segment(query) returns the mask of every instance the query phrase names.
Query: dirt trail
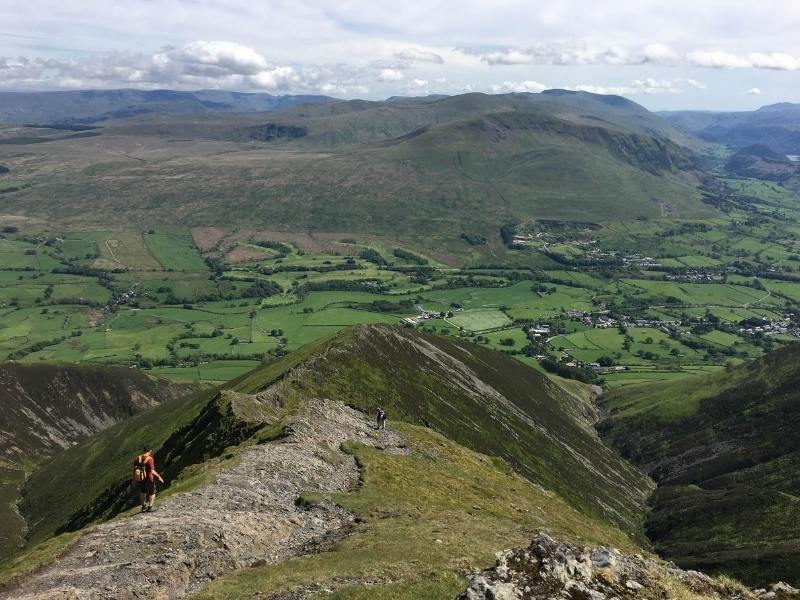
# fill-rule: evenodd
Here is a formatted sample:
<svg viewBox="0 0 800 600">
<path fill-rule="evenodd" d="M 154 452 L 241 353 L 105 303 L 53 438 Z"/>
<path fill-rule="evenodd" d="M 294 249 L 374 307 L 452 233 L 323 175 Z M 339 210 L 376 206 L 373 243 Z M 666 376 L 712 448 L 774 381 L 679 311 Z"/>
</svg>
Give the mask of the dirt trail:
<svg viewBox="0 0 800 600">
<path fill-rule="evenodd" d="M 291 421 L 287 438 L 243 450 L 239 465 L 219 472 L 211 483 L 195 490 L 170 497 L 157 505 L 153 513 L 122 518 L 99 526 L 83 537 L 63 558 L 2 594 L 0 598 L 79 600 L 89 599 L 180 598 L 198 589 L 211 580 L 234 569 L 277 562 L 319 550 L 345 536 L 354 517 L 339 506 L 328 504 L 308 509 L 295 505 L 301 491 L 343 491 L 353 489 L 359 482 L 359 470 L 353 458 L 340 450 L 341 443 L 351 439 L 395 453 L 406 453 L 401 437 L 390 431 L 377 431 L 365 415 L 330 400 L 308 401 L 302 415 Z"/>
</svg>

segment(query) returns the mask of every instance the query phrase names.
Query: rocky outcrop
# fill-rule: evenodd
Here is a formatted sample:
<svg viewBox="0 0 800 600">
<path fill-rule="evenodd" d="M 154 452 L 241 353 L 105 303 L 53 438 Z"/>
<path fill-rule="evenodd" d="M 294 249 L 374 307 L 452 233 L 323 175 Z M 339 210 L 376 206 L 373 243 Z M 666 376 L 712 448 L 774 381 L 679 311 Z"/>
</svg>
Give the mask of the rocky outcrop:
<svg viewBox="0 0 800 600">
<path fill-rule="evenodd" d="M 716 579 L 695 571 L 684 571 L 669 563 L 639 555 L 625 555 L 612 548 L 588 548 L 555 541 L 545 533 L 540 533 L 527 548 L 503 551 L 497 554 L 497 564 L 493 569 L 473 575 L 469 587 L 459 600 L 619 600 L 627 598 L 672 598 L 730 600 L 800 600 L 800 591 L 782 583 L 771 586 L 769 590 L 752 591 L 728 578 Z"/>
</svg>

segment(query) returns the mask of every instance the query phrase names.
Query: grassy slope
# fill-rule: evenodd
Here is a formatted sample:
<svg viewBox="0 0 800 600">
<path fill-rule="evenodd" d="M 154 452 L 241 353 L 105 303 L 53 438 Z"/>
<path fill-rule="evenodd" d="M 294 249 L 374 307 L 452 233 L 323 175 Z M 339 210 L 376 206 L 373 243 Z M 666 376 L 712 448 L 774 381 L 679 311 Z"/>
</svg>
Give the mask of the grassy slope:
<svg viewBox="0 0 800 600">
<path fill-rule="evenodd" d="M 638 532 L 644 500 L 652 485 L 642 474 L 600 443 L 591 426 L 592 408 L 568 394 L 540 373 L 514 359 L 468 342 L 391 327 L 357 327 L 341 335 L 342 342 L 314 364 L 313 374 L 304 385 L 320 395 L 340 400 L 369 412 L 382 404 L 391 419 L 428 424 L 448 437 L 477 451 L 502 457 L 529 479 L 555 491 L 574 506 L 588 514 L 612 522 L 634 534 Z"/>
<path fill-rule="evenodd" d="M 610 393 L 604 401 L 612 416 L 602 427 L 609 442 L 653 476 L 660 486 L 650 501 L 653 509 L 647 524 L 648 534 L 661 552 L 685 566 L 724 571 L 757 584 L 782 579 L 800 583 L 800 445 L 800 395 L 798 389 L 800 347 L 789 346 L 750 363 L 719 374 L 681 381 L 623 388 Z"/>
</svg>

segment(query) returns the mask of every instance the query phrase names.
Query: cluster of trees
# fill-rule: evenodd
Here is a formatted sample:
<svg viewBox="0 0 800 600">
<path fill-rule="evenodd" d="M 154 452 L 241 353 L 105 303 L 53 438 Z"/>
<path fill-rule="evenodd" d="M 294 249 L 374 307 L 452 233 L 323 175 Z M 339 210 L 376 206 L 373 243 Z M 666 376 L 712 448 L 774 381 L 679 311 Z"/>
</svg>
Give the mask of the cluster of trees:
<svg viewBox="0 0 800 600">
<path fill-rule="evenodd" d="M 291 247 L 284 243 L 278 241 L 270 240 L 255 240 L 251 238 L 250 243 L 257 246 L 270 249 L 275 250 L 280 254 L 284 256 L 290 254 L 292 250 Z"/>
<path fill-rule="evenodd" d="M 268 275 L 283 272 L 322 272 L 320 273 L 339 271 L 350 271 L 363 269 L 363 266 L 358 264 L 352 257 L 348 257 L 343 263 L 333 264 L 327 261 L 321 265 L 314 266 L 292 265 L 267 267 L 269 266 L 263 266 L 258 269 L 259 274 Z"/>
<path fill-rule="evenodd" d="M 359 253 L 359 258 L 380 266 L 384 266 L 388 265 L 388 261 L 377 251 L 371 248 L 366 248 Z"/>
<path fill-rule="evenodd" d="M 35 343 L 25 348 L 22 348 L 13 352 L 8 355 L 8 360 L 19 360 L 30 354 L 38 352 L 48 347 L 57 345 L 69 338 L 66 336 L 61 336 L 50 340 L 43 340 Z M 69 337 L 79 337 L 83 334 L 80 330 L 76 330 L 71 333 Z"/>
<path fill-rule="evenodd" d="M 358 280 L 332 280 L 312 282 L 308 282 L 297 286 L 295 291 L 298 295 L 303 296 L 311 292 L 318 291 L 364 291 L 366 290 L 378 293 L 386 293 L 386 289 L 381 283 L 371 279 L 360 279 Z"/>
<path fill-rule="evenodd" d="M 487 238 L 484 236 L 473 234 L 461 233 L 460 238 L 464 240 L 469 244 L 473 246 L 483 245 L 487 244 Z"/>
<path fill-rule="evenodd" d="M 425 265 L 429 264 L 429 261 L 423 257 L 408 251 L 401 248 L 395 248 L 393 252 L 394 256 L 401 259 L 414 263 L 418 265 Z"/>
<path fill-rule="evenodd" d="M 514 241 L 514 237 L 516 233 L 517 223 L 510 222 L 505 224 L 500 227 L 500 236 L 503 243 L 507 246 L 512 245 Z"/>
<path fill-rule="evenodd" d="M 541 283 L 536 283 L 531 287 L 531 291 L 541 294 L 551 294 L 556 292 L 557 288 L 554 286 L 549 287 Z"/>
<path fill-rule="evenodd" d="M 539 361 L 540 365 L 548 371 L 555 374 L 568 379 L 572 379 L 586 383 L 595 383 L 599 381 L 599 377 L 591 369 L 576 367 L 571 367 L 550 357 L 546 357 Z"/>
<path fill-rule="evenodd" d="M 375 312 L 380 312 L 391 313 L 407 311 L 413 308 L 414 304 L 412 300 L 409 299 L 396 302 L 385 300 L 377 300 L 368 305 L 368 310 Z M 350 307 L 358 309 L 365 305 L 351 304 Z"/>
</svg>

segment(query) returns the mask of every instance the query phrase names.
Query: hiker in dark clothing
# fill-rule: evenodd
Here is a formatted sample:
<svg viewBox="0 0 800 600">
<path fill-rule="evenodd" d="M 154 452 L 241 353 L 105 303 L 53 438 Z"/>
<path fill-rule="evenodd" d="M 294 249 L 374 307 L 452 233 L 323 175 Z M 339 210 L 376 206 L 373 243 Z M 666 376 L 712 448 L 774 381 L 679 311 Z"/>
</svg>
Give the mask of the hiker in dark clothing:
<svg viewBox="0 0 800 600">
<path fill-rule="evenodd" d="M 377 427 L 380 430 L 386 430 L 386 415 L 385 411 L 381 408 L 379 408 L 376 415 Z"/>
<path fill-rule="evenodd" d="M 155 480 L 157 479 L 162 483 L 164 482 L 163 478 L 156 470 L 155 462 L 152 453 L 152 448 L 149 446 L 144 446 L 142 454 L 136 457 L 133 465 L 134 469 L 134 484 L 138 487 L 140 494 L 141 512 L 151 512 L 155 498 L 156 490 Z"/>
</svg>

